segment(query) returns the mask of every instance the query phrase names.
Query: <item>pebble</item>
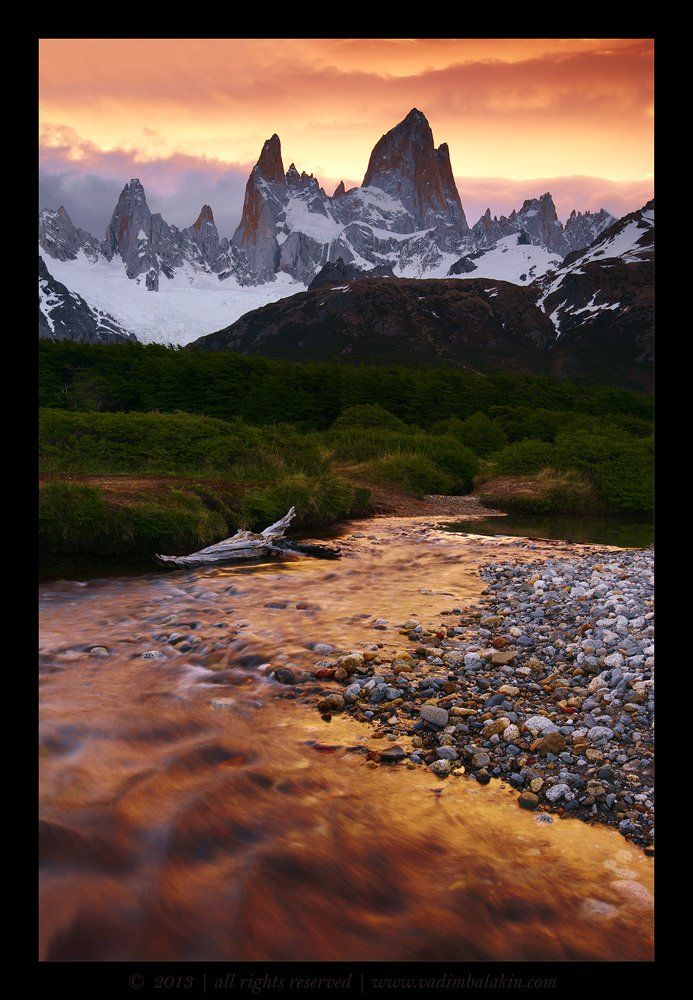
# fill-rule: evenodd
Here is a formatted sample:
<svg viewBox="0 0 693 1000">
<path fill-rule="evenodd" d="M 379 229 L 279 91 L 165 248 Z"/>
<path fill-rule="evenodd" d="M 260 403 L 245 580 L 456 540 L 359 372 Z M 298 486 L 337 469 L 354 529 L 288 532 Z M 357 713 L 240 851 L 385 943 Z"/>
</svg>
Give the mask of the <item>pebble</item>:
<svg viewBox="0 0 693 1000">
<path fill-rule="evenodd" d="M 535 736 L 542 734 L 550 733 L 556 731 L 557 727 L 550 719 L 542 716 L 533 716 L 525 720 L 524 724 L 525 728 L 531 732 Z"/>
<path fill-rule="evenodd" d="M 297 680 L 296 675 L 292 669 L 283 667 L 281 668 L 276 668 L 273 672 L 273 676 L 278 683 L 285 685 L 295 685 Z"/>
<path fill-rule="evenodd" d="M 345 706 L 345 700 L 343 696 L 339 694 L 329 694 L 318 702 L 317 707 L 321 714 L 327 714 L 344 710 Z"/>
<path fill-rule="evenodd" d="M 219 698 L 211 701 L 210 704 L 211 707 L 218 710 L 227 710 L 232 708 L 234 704 L 234 700 L 230 698 Z"/>
<path fill-rule="evenodd" d="M 569 784 L 559 783 L 547 789 L 545 794 L 548 801 L 554 803 L 572 796 Z"/>
<path fill-rule="evenodd" d="M 444 759 L 440 759 L 433 762 L 430 766 L 430 770 L 441 777 L 447 776 L 451 770 L 451 764 L 449 760 Z"/>
<path fill-rule="evenodd" d="M 420 717 L 423 721 L 439 727 L 443 727 L 447 725 L 449 718 L 449 714 L 447 710 L 437 706 L 425 704 L 420 708 Z"/>
</svg>

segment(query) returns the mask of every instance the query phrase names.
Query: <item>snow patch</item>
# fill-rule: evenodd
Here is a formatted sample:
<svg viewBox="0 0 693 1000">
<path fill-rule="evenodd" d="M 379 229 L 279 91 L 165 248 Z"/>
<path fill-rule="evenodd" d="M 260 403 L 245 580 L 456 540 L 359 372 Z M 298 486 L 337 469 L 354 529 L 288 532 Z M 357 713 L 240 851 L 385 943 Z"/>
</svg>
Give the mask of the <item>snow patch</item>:
<svg viewBox="0 0 693 1000">
<path fill-rule="evenodd" d="M 171 280 L 160 275 L 159 292 L 148 291 L 144 282 L 128 279 L 121 259 L 116 256 L 109 262 L 103 258 L 91 263 L 81 251 L 75 261 L 59 261 L 51 258 L 47 265 L 54 278 L 83 297 L 92 307 L 109 314 L 125 329 L 133 333 L 141 342 L 183 345 L 231 324 L 246 313 L 259 307 L 305 290 L 306 286 L 279 272 L 275 281 L 253 286 L 240 286 L 232 277 L 221 283 L 216 275 L 193 270 L 191 266 L 177 267 Z"/>
</svg>

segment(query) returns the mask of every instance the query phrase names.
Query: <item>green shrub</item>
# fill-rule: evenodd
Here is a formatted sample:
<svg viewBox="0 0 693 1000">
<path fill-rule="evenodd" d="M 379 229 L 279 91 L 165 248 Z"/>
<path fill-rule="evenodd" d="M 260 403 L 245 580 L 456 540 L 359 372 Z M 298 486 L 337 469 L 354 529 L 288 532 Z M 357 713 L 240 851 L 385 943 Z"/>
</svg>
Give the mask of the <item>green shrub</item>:
<svg viewBox="0 0 693 1000">
<path fill-rule="evenodd" d="M 653 476 L 653 439 L 644 437 L 634 438 L 618 427 L 598 434 L 586 432 L 559 435 L 556 440 L 555 455 L 557 465 L 563 468 L 575 468 L 584 471 L 592 480 L 599 495 L 608 506 L 619 510 L 633 512 L 650 512 L 653 508 L 654 483 Z"/>
<path fill-rule="evenodd" d="M 584 475 L 574 470 L 562 472 L 554 469 L 544 469 L 530 479 L 522 479 L 516 489 L 508 488 L 507 482 L 503 484 L 503 490 L 495 489 L 493 482 L 480 488 L 479 493 L 483 500 L 491 506 L 507 511 L 519 513 L 558 514 L 595 512 L 601 507 L 593 486 Z"/>
<path fill-rule="evenodd" d="M 191 551 L 220 540 L 228 533 L 228 525 L 221 511 L 212 509 L 199 495 L 170 489 L 155 498 L 144 496 L 127 503 L 114 502 L 103 495 L 99 488 L 54 480 L 41 486 L 39 498 L 39 545 L 42 562 L 66 556 L 91 556 L 125 558 L 151 558 L 157 552 L 166 554 Z"/>
<path fill-rule="evenodd" d="M 332 427 L 337 429 L 347 427 L 381 428 L 392 430 L 407 429 L 407 424 L 402 420 L 379 405 L 367 403 L 349 406 L 343 410 L 333 423 Z"/>
<path fill-rule="evenodd" d="M 502 427 L 493 421 L 486 414 L 478 412 L 464 420 L 454 417 L 435 423 L 431 429 L 433 433 L 452 436 L 479 456 L 486 456 L 503 448 L 508 442 L 508 438 Z"/>
<path fill-rule="evenodd" d="M 230 422 L 192 414 L 74 412 L 48 409 L 41 411 L 39 423 L 39 449 L 42 472 L 187 474 L 201 473 L 241 481 L 258 481 L 294 470 L 319 471 L 324 465 L 318 443 L 287 425 L 260 428 L 251 426 L 238 419 Z"/>
<path fill-rule="evenodd" d="M 427 456 L 417 452 L 398 452 L 386 454 L 369 462 L 362 470 L 369 481 L 388 483 L 398 485 L 412 492 L 420 494 L 439 494 L 454 493 L 456 489 L 456 479 L 451 475 L 444 471 Z"/>
<path fill-rule="evenodd" d="M 293 527 L 313 527 L 330 524 L 341 518 L 366 514 L 370 505 L 370 494 L 367 489 L 350 483 L 341 477 L 329 474 L 313 477 L 300 473 L 293 473 L 253 493 L 243 504 L 242 521 L 254 530 L 260 530 L 282 517 L 290 507 L 295 506 L 297 515 Z"/>
<path fill-rule="evenodd" d="M 497 452 L 493 457 L 497 472 L 502 475 L 532 475 L 553 464 L 554 449 L 548 442 L 532 439 L 525 439 L 509 445 Z"/>
<path fill-rule="evenodd" d="M 411 462 L 412 456 L 418 455 L 447 475 L 457 492 L 467 492 L 472 488 L 474 476 L 478 469 L 478 460 L 472 451 L 451 435 L 437 435 L 416 431 L 407 433 L 380 429 L 364 430 L 346 429 L 328 432 L 324 436 L 325 441 L 330 447 L 333 458 L 337 460 L 361 463 L 368 462 L 371 474 L 377 474 L 378 463 L 386 458 L 389 465 L 397 454 L 405 456 L 405 464 Z"/>
</svg>

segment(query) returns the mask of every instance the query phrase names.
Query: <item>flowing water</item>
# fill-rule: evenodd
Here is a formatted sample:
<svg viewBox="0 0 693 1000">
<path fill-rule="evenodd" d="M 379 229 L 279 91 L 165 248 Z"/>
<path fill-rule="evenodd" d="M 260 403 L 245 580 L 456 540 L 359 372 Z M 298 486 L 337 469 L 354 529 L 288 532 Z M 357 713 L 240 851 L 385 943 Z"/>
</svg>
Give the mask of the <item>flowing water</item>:
<svg viewBox="0 0 693 1000">
<path fill-rule="evenodd" d="M 652 958 L 652 861 L 613 830 L 557 817 L 549 826 L 517 807 L 517 792 L 495 781 L 484 787 L 465 777 L 442 782 L 424 768 L 366 767 L 365 749 L 383 747 L 366 726 L 344 716 L 327 723 L 296 691 L 269 679 L 270 664 L 313 665 L 309 642 L 328 642 L 347 650 L 372 642 L 399 645 L 396 626 L 410 617 L 439 622 L 439 611 L 475 602 L 482 588 L 478 566 L 512 554 L 530 560 L 545 551 L 571 551 L 568 545 L 445 534 L 420 519 L 383 519 L 345 527 L 342 559 L 334 563 L 299 557 L 255 566 L 47 583 L 41 586 L 40 725 L 40 904 L 41 958 L 49 960 L 347 960 L 639 960 Z M 160 641 L 173 632 L 185 637 L 187 649 Z M 143 651 L 165 650 L 166 659 L 142 660 Z M 374 629 L 377 618 L 388 619 L 393 629 Z"/>
</svg>

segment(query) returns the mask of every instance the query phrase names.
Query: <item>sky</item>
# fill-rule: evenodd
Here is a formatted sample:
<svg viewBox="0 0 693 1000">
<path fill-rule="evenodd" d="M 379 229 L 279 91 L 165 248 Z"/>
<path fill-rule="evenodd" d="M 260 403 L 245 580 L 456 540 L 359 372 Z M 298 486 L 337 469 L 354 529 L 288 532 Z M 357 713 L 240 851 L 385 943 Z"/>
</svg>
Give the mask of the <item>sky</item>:
<svg viewBox="0 0 693 1000">
<path fill-rule="evenodd" d="M 373 144 L 415 106 L 427 115 L 437 145 L 447 141 L 462 203 L 470 225 L 490 206 L 493 214 L 507 213 L 529 198 L 551 191 L 563 221 L 572 209 L 607 209 L 618 217 L 643 205 L 653 194 L 653 40 L 640 39 L 42 39 L 39 54 L 40 204 L 54 209 L 63 203 L 76 224 L 102 237 L 122 186 L 133 176 L 143 181 L 151 209 L 178 226 L 191 225 L 203 203 L 211 204 L 221 235 L 230 235 L 240 219 L 246 180 L 265 140 L 275 132 L 281 137 L 283 161 L 316 176 L 329 194 L 342 178 L 347 187 L 361 183 Z"/>
</svg>

